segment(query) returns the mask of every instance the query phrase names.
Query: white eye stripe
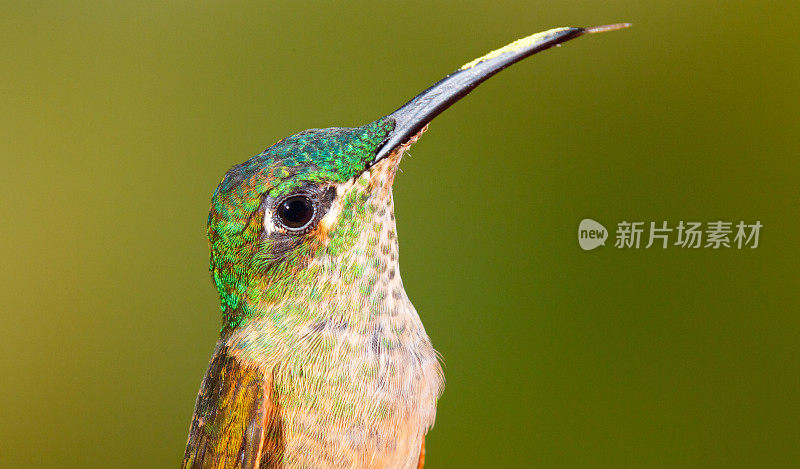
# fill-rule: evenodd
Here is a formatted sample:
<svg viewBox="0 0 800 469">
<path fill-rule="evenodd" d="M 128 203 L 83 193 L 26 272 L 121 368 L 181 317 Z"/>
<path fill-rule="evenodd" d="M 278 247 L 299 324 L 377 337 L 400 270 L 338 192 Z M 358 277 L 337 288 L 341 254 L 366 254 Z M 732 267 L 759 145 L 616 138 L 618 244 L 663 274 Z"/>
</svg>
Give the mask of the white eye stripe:
<svg viewBox="0 0 800 469">
<path fill-rule="evenodd" d="M 341 201 L 343 197 L 348 191 L 352 189 L 359 179 L 364 178 L 369 178 L 369 171 L 365 171 L 364 173 L 351 179 L 346 182 L 342 183 L 336 185 L 336 198 L 327 212 L 320 220 L 320 225 L 326 231 L 330 229 L 338 219 L 341 213 L 342 209 Z"/>
<path fill-rule="evenodd" d="M 263 226 L 265 235 L 269 236 L 277 231 L 278 231 L 278 227 L 274 224 L 274 211 L 267 208 L 264 212 Z"/>
<path fill-rule="evenodd" d="M 326 232 L 334 223 L 338 218 L 341 211 L 341 204 L 339 200 L 335 200 L 328 211 L 325 215 L 320 221 L 320 224 Z"/>
</svg>

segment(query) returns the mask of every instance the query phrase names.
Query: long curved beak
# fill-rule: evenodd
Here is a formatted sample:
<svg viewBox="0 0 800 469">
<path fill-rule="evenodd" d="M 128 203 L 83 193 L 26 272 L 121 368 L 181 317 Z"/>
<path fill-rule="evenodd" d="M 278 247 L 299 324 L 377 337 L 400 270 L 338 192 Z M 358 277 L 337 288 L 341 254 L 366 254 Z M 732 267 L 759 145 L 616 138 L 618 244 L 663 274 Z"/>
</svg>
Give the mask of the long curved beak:
<svg viewBox="0 0 800 469">
<path fill-rule="evenodd" d="M 511 43 L 466 64 L 415 97 L 398 109 L 387 116 L 395 121 L 395 126 L 389 137 L 377 151 L 373 164 L 379 161 L 416 135 L 434 118 L 453 104 L 468 94 L 477 86 L 500 71 L 527 57 L 585 34 L 616 30 L 628 27 L 629 23 L 615 24 L 588 28 L 566 27 L 553 29 L 535 34 Z"/>
</svg>

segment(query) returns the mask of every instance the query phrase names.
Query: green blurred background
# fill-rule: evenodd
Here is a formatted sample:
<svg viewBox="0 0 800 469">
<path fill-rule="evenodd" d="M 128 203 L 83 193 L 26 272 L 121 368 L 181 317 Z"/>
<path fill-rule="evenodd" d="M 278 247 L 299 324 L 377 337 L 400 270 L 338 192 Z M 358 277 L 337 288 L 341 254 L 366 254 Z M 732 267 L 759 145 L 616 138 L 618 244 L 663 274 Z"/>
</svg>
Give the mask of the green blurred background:
<svg viewBox="0 0 800 469">
<path fill-rule="evenodd" d="M 205 225 L 210 194 L 226 170 L 285 136 L 310 127 L 361 125 L 389 112 L 461 64 L 511 40 L 551 27 L 631 21 L 632 29 L 581 39 L 534 57 L 492 79 L 437 119 L 406 160 L 394 187 L 404 283 L 446 365 L 448 383 L 428 445 L 428 467 L 787 467 L 800 461 L 800 305 L 798 255 L 800 38 L 797 1 L 767 2 L 582 1 L 352 2 L 346 4 L 230 2 L 3 2 L 0 18 L 0 156 L 0 294 L 5 330 L 0 346 L 0 467 L 176 467 L 182 455 L 195 397 L 220 325 L 215 291 L 208 276 Z M 613 228 L 618 221 L 762 221 L 761 244 L 756 250 L 619 250 L 609 246 L 585 253 L 576 244 L 577 223 L 588 216 Z"/>
</svg>

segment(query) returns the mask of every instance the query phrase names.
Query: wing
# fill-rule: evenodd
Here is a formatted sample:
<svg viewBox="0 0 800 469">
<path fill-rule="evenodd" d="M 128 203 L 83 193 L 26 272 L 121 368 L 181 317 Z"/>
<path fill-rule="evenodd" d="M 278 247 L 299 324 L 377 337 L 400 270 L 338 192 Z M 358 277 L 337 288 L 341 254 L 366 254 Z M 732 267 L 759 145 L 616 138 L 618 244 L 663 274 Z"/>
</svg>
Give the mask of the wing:
<svg viewBox="0 0 800 469">
<path fill-rule="evenodd" d="M 227 347 L 220 339 L 203 381 L 197 398 L 182 466 L 184 468 L 277 468 L 282 459 L 283 445 L 280 416 L 280 410 L 276 404 L 272 376 L 266 376 L 254 364 L 249 364 L 230 354 Z"/>
</svg>

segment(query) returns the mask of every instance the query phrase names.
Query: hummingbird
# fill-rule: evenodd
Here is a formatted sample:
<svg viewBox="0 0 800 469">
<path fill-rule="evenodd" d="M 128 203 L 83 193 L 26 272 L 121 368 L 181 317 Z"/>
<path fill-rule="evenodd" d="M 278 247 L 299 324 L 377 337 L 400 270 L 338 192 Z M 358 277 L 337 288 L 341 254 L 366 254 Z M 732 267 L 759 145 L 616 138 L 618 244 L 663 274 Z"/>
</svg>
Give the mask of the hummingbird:
<svg viewBox="0 0 800 469">
<path fill-rule="evenodd" d="M 424 437 L 434 424 L 437 400 L 443 392 L 444 378 L 439 357 L 403 287 L 398 264 L 398 244 L 391 188 L 402 156 L 435 117 L 499 71 L 531 55 L 586 34 L 621 29 L 628 23 L 586 28 L 560 27 L 522 38 L 462 66 L 390 114 L 361 127 L 312 129 L 284 138 L 257 155 L 229 170 L 213 193 L 207 227 L 210 250 L 210 272 L 220 298 L 222 328 L 197 397 L 182 464 L 183 468 L 422 468 L 425 457 Z"/>
</svg>

